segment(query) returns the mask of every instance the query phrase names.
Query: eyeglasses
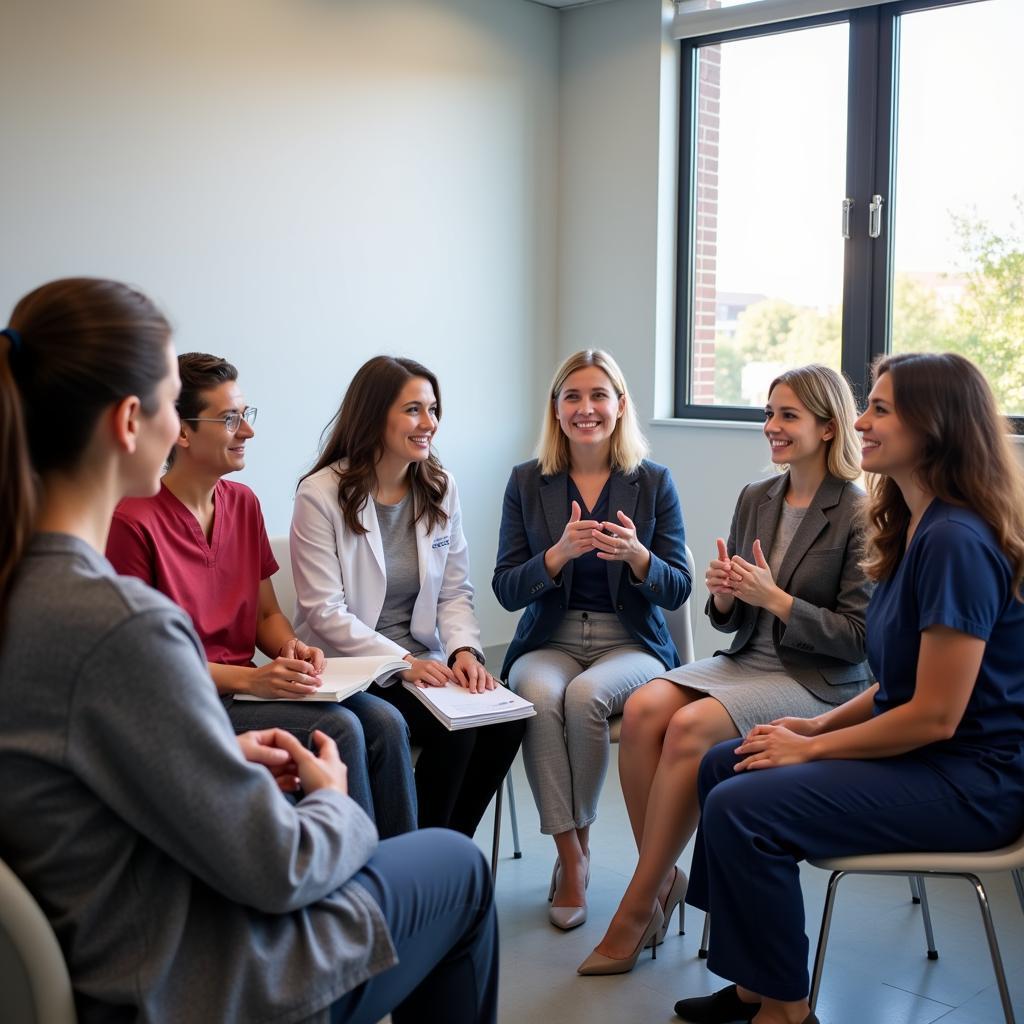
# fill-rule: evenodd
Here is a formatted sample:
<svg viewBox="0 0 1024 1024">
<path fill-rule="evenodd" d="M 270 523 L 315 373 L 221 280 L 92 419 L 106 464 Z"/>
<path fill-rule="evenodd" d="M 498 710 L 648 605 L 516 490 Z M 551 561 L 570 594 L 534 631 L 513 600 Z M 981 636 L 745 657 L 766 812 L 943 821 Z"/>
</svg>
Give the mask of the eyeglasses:
<svg viewBox="0 0 1024 1024">
<path fill-rule="evenodd" d="M 255 421 L 258 412 L 256 407 L 246 407 L 244 412 L 232 411 L 220 417 L 193 417 L 181 418 L 183 422 L 217 422 L 222 424 L 230 434 L 237 432 L 243 419 L 251 426 Z"/>
</svg>

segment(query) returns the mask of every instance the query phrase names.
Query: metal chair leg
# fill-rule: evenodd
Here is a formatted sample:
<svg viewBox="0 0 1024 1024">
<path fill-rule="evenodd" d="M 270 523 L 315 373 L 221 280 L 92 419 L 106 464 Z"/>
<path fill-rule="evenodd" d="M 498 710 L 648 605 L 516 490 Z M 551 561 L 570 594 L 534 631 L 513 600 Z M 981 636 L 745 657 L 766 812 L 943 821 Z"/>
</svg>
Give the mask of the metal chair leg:
<svg viewBox="0 0 1024 1024">
<path fill-rule="evenodd" d="M 1015 869 L 1012 874 L 1019 902 L 1021 907 L 1022 913 L 1024 913 L 1024 869 Z"/>
<path fill-rule="evenodd" d="M 982 916 L 1005 1019 L 1006 1024 L 1015 1024 L 1015 1017 L 1009 993 L 1002 960 L 991 915 L 987 894 L 982 883 L 977 876 L 969 874 L 963 874 L 974 887 Z"/>
<path fill-rule="evenodd" d="M 813 968 L 811 988 L 809 996 L 809 1009 L 814 1012 L 819 994 L 828 938 L 830 931 L 838 883 L 847 873 L 838 871 L 831 874 L 827 887 L 826 897 Z"/>
<path fill-rule="evenodd" d="M 698 957 L 702 959 L 707 959 L 708 955 L 710 924 L 710 913 L 705 913 L 704 923 L 700 945 L 698 952 Z"/>
<path fill-rule="evenodd" d="M 511 769 L 506 776 L 506 785 L 509 807 L 510 821 L 513 839 L 513 858 L 518 860 L 522 858 L 518 826 L 515 795 Z"/>
<path fill-rule="evenodd" d="M 919 876 L 912 875 L 908 876 L 911 893 L 912 904 L 920 904 L 921 900 L 919 888 Z"/>
<path fill-rule="evenodd" d="M 927 959 L 932 960 L 937 960 L 939 955 L 935 944 L 929 905 L 926 890 L 924 876 L 911 876 L 912 880 L 916 880 L 922 914 L 927 946 Z"/>
<path fill-rule="evenodd" d="M 492 883 L 496 881 L 498 865 L 500 844 L 502 801 L 502 786 L 498 785 L 495 796 L 494 821 L 491 862 Z"/>
</svg>

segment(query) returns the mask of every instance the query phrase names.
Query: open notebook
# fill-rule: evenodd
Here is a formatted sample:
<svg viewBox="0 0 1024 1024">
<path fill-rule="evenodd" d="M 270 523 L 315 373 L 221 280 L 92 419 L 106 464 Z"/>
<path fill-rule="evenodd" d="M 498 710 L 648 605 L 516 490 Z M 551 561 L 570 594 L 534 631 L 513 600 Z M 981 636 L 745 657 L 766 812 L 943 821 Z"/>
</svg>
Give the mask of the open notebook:
<svg viewBox="0 0 1024 1024">
<path fill-rule="evenodd" d="M 409 683 L 404 683 L 405 688 L 415 695 L 447 729 L 451 731 L 531 717 L 536 714 L 533 704 L 503 686 L 475 694 L 453 682 L 449 682 L 443 687 L 431 687 L 421 688 Z"/>
<path fill-rule="evenodd" d="M 281 700 L 298 701 L 323 701 L 340 702 L 353 694 L 367 689 L 371 683 L 382 681 L 394 673 L 406 670 L 410 667 L 406 661 L 389 656 L 366 656 L 330 658 L 325 659 L 321 686 L 316 693 L 301 697 L 263 698 L 247 694 L 234 695 L 236 700 L 249 701 Z"/>
</svg>

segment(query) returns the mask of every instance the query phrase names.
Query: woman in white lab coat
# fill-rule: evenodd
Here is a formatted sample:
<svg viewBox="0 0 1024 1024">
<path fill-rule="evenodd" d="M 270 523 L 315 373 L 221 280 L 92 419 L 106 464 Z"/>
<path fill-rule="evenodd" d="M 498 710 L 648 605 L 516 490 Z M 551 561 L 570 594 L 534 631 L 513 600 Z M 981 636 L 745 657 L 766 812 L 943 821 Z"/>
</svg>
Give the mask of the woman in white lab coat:
<svg viewBox="0 0 1024 1024">
<path fill-rule="evenodd" d="M 398 680 L 422 686 L 442 686 L 451 680 L 475 693 L 498 685 L 485 667 L 479 629 L 473 609 L 468 556 L 456 485 L 431 448 L 442 410 L 437 377 L 414 360 L 379 356 L 362 365 L 348 388 L 314 468 L 299 483 L 292 523 L 291 553 L 297 597 L 296 635 L 321 647 L 328 656 L 392 655 L 407 661 L 410 668 L 370 691 L 397 706 L 409 725 L 412 744 L 423 748 L 415 769 L 420 827 L 448 827 L 471 836 L 519 748 L 525 724 L 520 721 L 449 733 Z"/>
</svg>

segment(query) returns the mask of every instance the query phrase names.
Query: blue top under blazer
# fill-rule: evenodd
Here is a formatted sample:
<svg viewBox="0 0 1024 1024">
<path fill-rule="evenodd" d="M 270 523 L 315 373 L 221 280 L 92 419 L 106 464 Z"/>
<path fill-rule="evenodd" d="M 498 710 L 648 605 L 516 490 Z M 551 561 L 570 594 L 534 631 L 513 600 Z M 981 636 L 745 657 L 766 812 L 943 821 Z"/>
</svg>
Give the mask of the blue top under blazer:
<svg viewBox="0 0 1024 1024">
<path fill-rule="evenodd" d="M 556 580 L 551 579 L 544 564 L 544 552 L 559 540 L 569 519 L 568 472 L 544 476 L 536 459 L 514 467 L 504 497 L 496 565 L 491 586 L 501 605 L 511 612 L 525 607 L 501 670 L 504 679 L 519 656 L 544 645 L 552 636 L 571 604 L 573 562 L 569 560 Z M 613 471 L 609 483 L 609 520 L 620 510 L 634 522 L 638 539 L 652 554 L 646 580 L 637 582 L 622 561 L 607 561 L 607 580 L 613 608 L 631 636 L 670 669 L 681 664 L 660 608 L 677 609 L 690 595 L 692 583 L 685 559 L 685 532 L 679 499 L 668 469 L 645 459 L 631 475 Z"/>
</svg>

